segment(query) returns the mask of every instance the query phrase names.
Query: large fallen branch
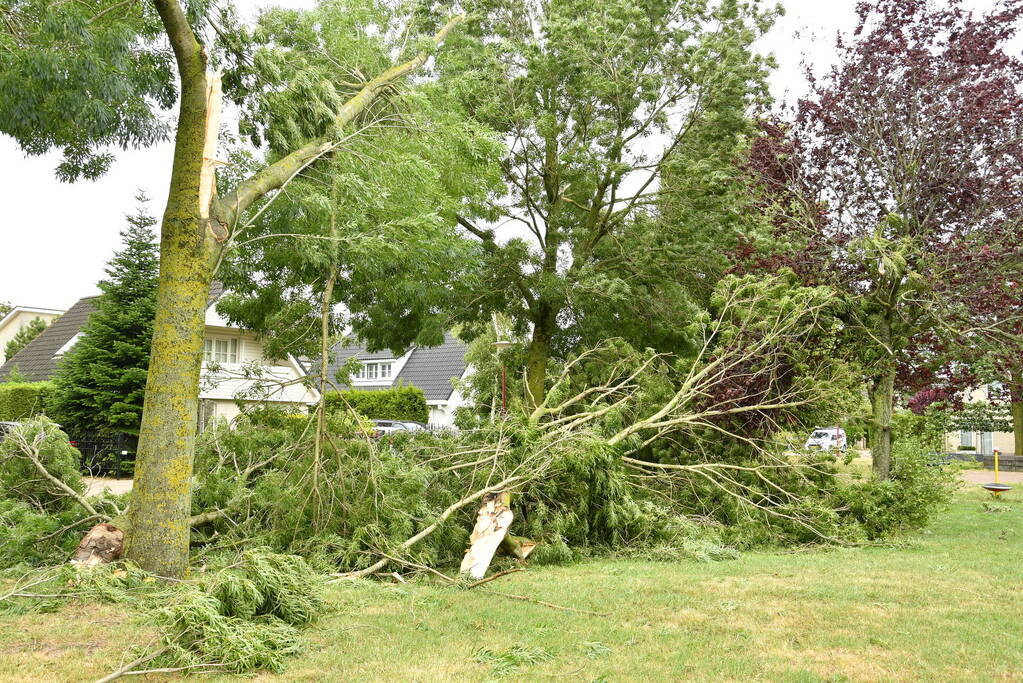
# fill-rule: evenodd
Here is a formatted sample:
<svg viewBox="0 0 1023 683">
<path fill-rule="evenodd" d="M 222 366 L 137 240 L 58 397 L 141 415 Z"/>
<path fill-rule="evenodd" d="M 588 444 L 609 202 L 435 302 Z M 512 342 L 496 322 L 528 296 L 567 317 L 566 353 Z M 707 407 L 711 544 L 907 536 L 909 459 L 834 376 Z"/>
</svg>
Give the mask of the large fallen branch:
<svg viewBox="0 0 1023 683">
<path fill-rule="evenodd" d="M 514 486 L 523 481 L 524 477 L 515 475 L 504 479 L 496 484 L 480 490 L 456 502 L 443 511 L 435 521 L 416 534 L 405 541 L 399 546 L 399 550 L 407 550 L 418 542 L 432 533 L 438 528 L 453 514 L 467 505 L 472 503 L 490 493 L 505 490 Z M 364 569 L 339 575 L 330 582 L 334 582 L 344 579 L 362 578 L 376 572 L 385 566 L 391 559 L 386 557 Z"/>
</svg>

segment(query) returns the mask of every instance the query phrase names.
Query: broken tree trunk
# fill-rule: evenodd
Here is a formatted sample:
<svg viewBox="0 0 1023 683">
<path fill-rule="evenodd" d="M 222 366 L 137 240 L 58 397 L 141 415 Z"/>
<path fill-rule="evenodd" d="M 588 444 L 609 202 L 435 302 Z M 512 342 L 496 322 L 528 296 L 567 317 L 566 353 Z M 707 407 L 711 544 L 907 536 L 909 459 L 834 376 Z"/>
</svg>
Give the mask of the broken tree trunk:
<svg viewBox="0 0 1023 683">
<path fill-rule="evenodd" d="M 500 545 L 500 550 L 505 553 L 519 560 L 525 560 L 536 547 L 536 543 L 528 538 L 507 534 Z"/>
<path fill-rule="evenodd" d="M 93 527 L 82 540 L 71 559 L 71 564 L 90 566 L 109 563 L 121 557 L 123 547 L 124 531 L 108 523 L 102 523 Z"/>
<path fill-rule="evenodd" d="M 460 572 L 469 574 L 473 578 L 478 580 L 483 578 L 497 549 L 504 539 L 514 517 L 510 507 L 510 492 L 495 492 L 484 497 L 482 505 L 478 513 L 477 521 L 470 538 L 470 547 L 462 561 Z"/>
</svg>

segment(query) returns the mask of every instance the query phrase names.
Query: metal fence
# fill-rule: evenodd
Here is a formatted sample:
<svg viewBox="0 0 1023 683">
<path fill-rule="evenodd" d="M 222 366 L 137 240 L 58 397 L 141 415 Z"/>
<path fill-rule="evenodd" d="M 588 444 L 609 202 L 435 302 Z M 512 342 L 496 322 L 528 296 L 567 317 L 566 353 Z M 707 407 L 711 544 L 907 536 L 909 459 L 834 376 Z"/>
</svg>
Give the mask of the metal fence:
<svg viewBox="0 0 1023 683">
<path fill-rule="evenodd" d="M 116 478 L 129 477 L 133 475 L 137 445 L 136 439 L 127 435 L 107 435 L 90 433 L 72 435 L 70 438 L 71 444 L 78 449 L 82 456 L 80 469 L 89 476 L 108 476 Z"/>
</svg>

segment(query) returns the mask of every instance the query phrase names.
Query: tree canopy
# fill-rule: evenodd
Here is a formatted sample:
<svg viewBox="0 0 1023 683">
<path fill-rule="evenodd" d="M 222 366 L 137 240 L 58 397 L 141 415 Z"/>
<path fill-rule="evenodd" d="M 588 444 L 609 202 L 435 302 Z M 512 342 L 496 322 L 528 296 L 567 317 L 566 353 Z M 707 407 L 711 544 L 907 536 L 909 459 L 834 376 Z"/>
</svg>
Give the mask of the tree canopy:
<svg viewBox="0 0 1023 683">
<path fill-rule="evenodd" d="M 710 225 L 727 242 L 727 221 L 715 221 L 730 210 L 707 194 L 686 206 L 683 197 L 694 183 L 712 184 L 749 131 L 748 110 L 765 97 L 766 61 L 751 45 L 770 25 L 776 12 L 733 1 L 676 3 L 617 0 L 606 2 L 470 2 L 466 27 L 448 43 L 452 52 L 441 64 L 441 74 L 472 115 L 503 135 L 509 147 L 502 164 L 506 193 L 493 196 L 481 217 L 460 216 L 460 225 L 479 242 L 480 264 L 473 277 L 464 279 L 466 305 L 461 318 L 470 334 L 488 324 L 492 310 L 507 313 L 518 333 L 531 335 L 527 351 L 528 393 L 541 401 L 548 359 L 574 346 L 584 334 L 601 335 L 609 329 L 677 348 L 692 340 L 692 295 L 678 283 L 693 282 L 692 259 L 681 256 L 706 245 Z M 656 220 L 657 207 L 669 205 L 678 222 Z M 678 218 L 694 208 L 700 213 L 685 220 Z"/>
<path fill-rule="evenodd" d="M 929 3 L 880 0 L 859 5 L 859 24 L 850 38 L 838 40 L 839 64 L 814 84 L 810 96 L 801 101 L 791 126 L 768 125 L 751 158 L 777 215 L 775 236 L 781 248 L 759 265 L 771 269 L 788 264 L 809 283 L 831 285 L 846 296 L 845 337 L 867 378 L 874 411 L 871 444 L 877 473 L 888 476 L 891 432 L 890 423 L 895 387 L 914 392 L 921 372 L 948 358 L 941 346 L 982 346 L 993 332 L 992 317 L 968 302 L 1017 276 L 1022 254 L 1018 238 L 1023 170 L 1023 61 L 1004 52 L 1023 12 L 1023 3 L 1015 2 L 977 18 L 953 1 L 941 9 Z"/>
</svg>

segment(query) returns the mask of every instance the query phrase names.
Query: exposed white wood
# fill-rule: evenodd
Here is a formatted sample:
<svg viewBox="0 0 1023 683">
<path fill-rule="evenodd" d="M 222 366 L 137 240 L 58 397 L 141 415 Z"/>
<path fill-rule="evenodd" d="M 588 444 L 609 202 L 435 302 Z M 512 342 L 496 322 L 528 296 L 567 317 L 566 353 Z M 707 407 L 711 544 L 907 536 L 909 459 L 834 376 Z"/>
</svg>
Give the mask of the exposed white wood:
<svg viewBox="0 0 1023 683">
<path fill-rule="evenodd" d="M 462 561 L 460 571 L 478 580 L 484 577 L 496 551 L 504 539 L 513 520 L 514 516 L 508 504 L 511 495 L 506 492 L 497 492 L 486 496 L 478 513 L 477 521 L 470 538 L 470 547 Z"/>
</svg>

